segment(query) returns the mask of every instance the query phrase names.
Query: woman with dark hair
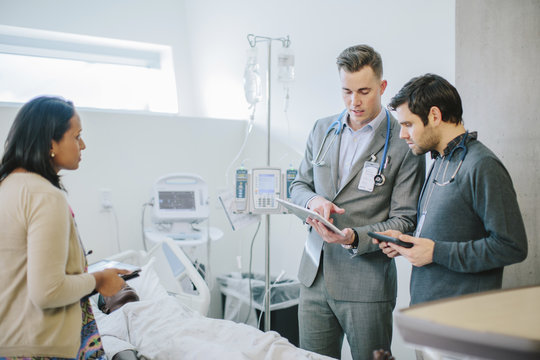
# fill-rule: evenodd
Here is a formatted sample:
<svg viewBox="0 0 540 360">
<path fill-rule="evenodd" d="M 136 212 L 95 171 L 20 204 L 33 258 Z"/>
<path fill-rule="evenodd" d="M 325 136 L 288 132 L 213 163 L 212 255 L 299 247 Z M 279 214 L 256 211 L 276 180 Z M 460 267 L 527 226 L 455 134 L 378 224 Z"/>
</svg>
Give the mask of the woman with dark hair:
<svg viewBox="0 0 540 360">
<path fill-rule="evenodd" d="M 96 290 L 104 296 L 115 295 L 124 285 L 124 280 L 118 275 L 128 272 L 124 270 L 110 269 L 90 274 L 86 273 L 86 261 L 84 249 L 78 235 L 72 212 L 69 206 L 58 174 L 60 170 L 74 170 L 78 168 L 82 151 L 86 146 L 81 137 L 81 121 L 72 103 L 57 97 L 38 97 L 25 104 L 18 113 L 8 134 L 0 167 L 0 263 L 3 267 L 0 276 L 0 359 L 41 359 L 45 358 L 68 359 L 106 359 L 87 295 Z"/>
</svg>

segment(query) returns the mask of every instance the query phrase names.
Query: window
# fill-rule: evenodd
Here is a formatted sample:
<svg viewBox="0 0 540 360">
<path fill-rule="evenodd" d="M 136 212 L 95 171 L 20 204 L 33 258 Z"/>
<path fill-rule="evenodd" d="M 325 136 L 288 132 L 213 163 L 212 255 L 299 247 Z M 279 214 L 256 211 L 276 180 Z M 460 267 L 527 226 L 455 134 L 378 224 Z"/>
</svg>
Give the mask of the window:
<svg viewBox="0 0 540 360">
<path fill-rule="evenodd" d="M 0 101 L 23 103 L 38 95 L 59 95 L 73 101 L 77 107 L 126 110 L 140 110 L 156 112 L 177 113 L 178 109 L 175 77 L 173 68 L 171 47 L 167 46 L 46 31 L 0 25 Z"/>
</svg>

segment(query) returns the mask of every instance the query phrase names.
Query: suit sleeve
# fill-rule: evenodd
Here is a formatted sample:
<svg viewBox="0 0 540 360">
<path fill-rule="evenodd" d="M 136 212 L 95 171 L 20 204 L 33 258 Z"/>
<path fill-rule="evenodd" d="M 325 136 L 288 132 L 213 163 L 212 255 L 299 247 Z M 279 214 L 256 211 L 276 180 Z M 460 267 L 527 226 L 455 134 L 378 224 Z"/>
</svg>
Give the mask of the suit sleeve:
<svg viewBox="0 0 540 360">
<path fill-rule="evenodd" d="M 410 150 L 406 150 L 407 152 L 399 168 L 393 187 L 392 194 L 390 198 L 389 216 L 387 220 L 372 224 L 355 228 L 359 237 L 359 245 L 355 253 L 359 255 L 380 250 L 378 245 L 373 244 L 371 239 L 367 234 L 368 231 L 380 232 L 391 229 L 406 233 L 414 231 L 417 220 L 417 208 L 418 200 L 425 177 L 425 156 L 415 156 Z"/>
</svg>

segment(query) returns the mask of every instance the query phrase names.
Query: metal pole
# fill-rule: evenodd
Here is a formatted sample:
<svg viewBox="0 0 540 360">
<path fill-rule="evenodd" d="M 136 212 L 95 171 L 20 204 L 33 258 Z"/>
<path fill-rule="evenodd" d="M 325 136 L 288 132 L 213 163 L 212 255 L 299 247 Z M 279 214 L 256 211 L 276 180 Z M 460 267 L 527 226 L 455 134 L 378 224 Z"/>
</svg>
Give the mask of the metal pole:
<svg viewBox="0 0 540 360">
<path fill-rule="evenodd" d="M 257 36 L 250 34 L 247 36 L 250 46 L 254 47 L 260 41 L 266 41 L 268 45 L 266 83 L 267 113 L 267 166 L 270 167 L 271 161 L 271 90 L 271 46 L 273 40 L 280 41 L 284 47 L 288 47 L 290 43 L 288 35 L 286 38 L 273 38 L 262 36 Z M 270 214 L 266 214 L 265 219 L 266 224 L 265 231 L 265 295 L 264 299 L 265 307 L 265 321 L 264 330 L 269 331 L 271 326 L 270 313 L 271 286 L 270 285 Z"/>
<path fill-rule="evenodd" d="M 271 163 L 270 158 L 271 160 L 270 148 L 271 150 L 271 130 L 270 132 L 271 126 L 271 65 L 272 41 L 268 41 L 268 48 L 267 71 L 267 128 L 267 166 L 270 167 Z"/>
<path fill-rule="evenodd" d="M 270 290 L 270 215 L 267 213 L 265 217 L 266 221 L 265 249 L 266 256 L 265 259 L 265 264 L 266 268 L 265 273 L 265 314 L 264 331 L 270 331 L 270 301 L 271 297 Z"/>
<path fill-rule="evenodd" d="M 266 221 L 265 244 L 265 317 L 264 330 L 269 332 L 271 323 L 270 310 L 271 289 L 270 288 L 270 214 L 265 215 Z M 271 39 L 268 43 L 267 76 L 266 86 L 267 88 L 267 166 L 269 167 L 271 163 L 270 161 L 271 135 L 270 127 L 271 121 L 271 47 L 272 43 Z"/>
</svg>

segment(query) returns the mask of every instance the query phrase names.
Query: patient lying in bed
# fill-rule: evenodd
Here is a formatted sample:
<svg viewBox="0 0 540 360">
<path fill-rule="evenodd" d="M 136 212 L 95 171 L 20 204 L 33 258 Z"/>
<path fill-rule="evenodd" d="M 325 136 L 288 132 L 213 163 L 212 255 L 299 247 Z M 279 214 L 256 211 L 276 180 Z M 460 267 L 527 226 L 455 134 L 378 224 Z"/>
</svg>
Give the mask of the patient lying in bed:
<svg viewBox="0 0 540 360">
<path fill-rule="evenodd" d="M 121 299 L 113 298 L 104 299 L 101 307 L 105 312 L 100 311 L 94 302 L 96 319 L 106 353 L 111 360 L 119 352 L 131 349 L 137 351 L 139 358 L 154 359 L 321 359 L 330 358 L 297 348 L 274 331 L 263 332 L 253 327 L 226 320 L 207 318 L 181 304 L 174 296 L 170 296 L 160 284 L 157 276 L 150 265 L 144 266 L 140 277 L 129 282 L 133 290 L 125 289 L 124 294 L 118 294 Z M 138 294 L 139 300 L 134 299 Z"/>
</svg>

